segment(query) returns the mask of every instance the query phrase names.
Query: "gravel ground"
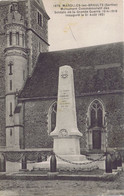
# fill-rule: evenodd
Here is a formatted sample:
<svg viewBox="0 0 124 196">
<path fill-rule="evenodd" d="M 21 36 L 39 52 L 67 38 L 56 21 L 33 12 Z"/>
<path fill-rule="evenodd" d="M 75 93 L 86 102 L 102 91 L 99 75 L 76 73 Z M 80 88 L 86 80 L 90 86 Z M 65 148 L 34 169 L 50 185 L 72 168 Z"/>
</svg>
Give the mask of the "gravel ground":
<svg viewBox="0 0 124 196">
<path fill-rule="evenodd" d="M 98 196 L 107 195 L 115 195 L 113 196 L 120 195 L 120 196 L 124 195 L 124 172 L 122 172 L 118 178 L 114 181 L 107 182 L 95 181 L 57 181 L 59 180 L 51 181 L 27 181 L 21 180 L 23 181 L 18 180 L 14 181 L 15 180 L 1 180 L 0 183 L 0 196 L 91 196 L 89 195 L 93 196 L 100 195 Z"/>
</svg>

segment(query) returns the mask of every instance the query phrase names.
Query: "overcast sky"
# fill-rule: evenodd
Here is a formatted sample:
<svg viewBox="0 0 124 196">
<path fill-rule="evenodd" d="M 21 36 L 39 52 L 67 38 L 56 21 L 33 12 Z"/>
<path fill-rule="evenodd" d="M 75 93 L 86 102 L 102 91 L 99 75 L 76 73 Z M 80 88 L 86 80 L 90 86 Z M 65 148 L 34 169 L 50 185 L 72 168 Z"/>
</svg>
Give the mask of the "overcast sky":
<svg viewBox="0 0 124 196">
<path fill-rule="evenodd" d="M 50 50 L 57 50 L 73 48 L 85 47 L 87 46 L 98 45 L 108 43 L 118 42 L 123 40 L 123 28 L 122 21 L 123 15 L 122 11 L 123 7 L 123 0 L 43 0 L 46 10 L 51 19 L 49 21 L 49 36 Z M 54 4 L 76 4 L 97 3 L 99 2 L 112 4 L 110 3 L 116 3 L 118 4 L 117 8 L 118 12 L 116 13 L 107 14 L 106 16 L 101 16 L 97 17 L 93 16 L 87 17 L 68 17 L 63 14 L 55 14 L 54 11 L 57 11 L 57 8 L 53 7 Z"/>
<path fill-rule="evenodd" d="M 66 49 L 83 47 L 110 43 L 123 41 L 124 32 L 123 29 L 124 23 L 123 25 L 124 18 L 123 14 L 124 0 L 43 0 L 46 10 L 50 18 L 48 26 L 49 32 L 49 37 L 50 51 L 55 50 L 59 50 Z M 87 17 L 68 17 L 64 15 L 66 14 L 55 14 L 55 11 L 58 11 L 58 8 L 56 8 L 52 5 L 59 4 L 59 5 L 66 4 L 90 4 L 106 3 L 109 4 L 118 4 L 117 8 L 118 12 L 116 13 L 107 14 L 106 16 L 101 16 L 97 17 L 93 16 Z"/>
</svg>

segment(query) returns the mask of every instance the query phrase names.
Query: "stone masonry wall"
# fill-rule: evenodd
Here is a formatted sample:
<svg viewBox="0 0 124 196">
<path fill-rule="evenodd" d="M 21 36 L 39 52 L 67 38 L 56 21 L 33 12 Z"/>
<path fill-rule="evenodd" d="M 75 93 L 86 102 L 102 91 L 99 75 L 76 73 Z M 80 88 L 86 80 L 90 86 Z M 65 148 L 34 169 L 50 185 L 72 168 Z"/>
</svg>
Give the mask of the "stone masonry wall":
<svg viewBox="0 0 124 196">
<path fill-rule="evenodd" d="M 42 40 L 46 40 L 44 41 L 48 42 L 48 33 L 47 20 L 44 15 L 43 18 L 43 26 L 41 27 L 38 23 L 38 10 L 35 6 L 33 2 L 31 0 L 31 27 L 37 34 L 36 36 L 36 34 L 32 32 L 32 60 L 31 58 L 32 62 L 32 67 L 35 67 L 39 53 L 41 52 L 45 52 L 48 51 L 48 45 Z"/>
<path fill-rule="evenodd" d="M 0 96 L 4 96 L 5 92 L 5 63 L 4 50 L 6 46 L 6 38 L 4 28 L 4 20 L 7 14 L 9 8 L 6 4 L 6 6 L 1 5 L 3 6 L 0 6 Z"/>
<path fill-rule="evenodd" d="M 43 26 L 41 27 L 38 23 L 38 9 L 35 7 L 34 2 L 31 1 L 31 19 L 32 17 L 31 24 L 31 28 L 36 31 L 39 36 L 43 38 L 41 39 L 44 39 L 47 43 L 48 39 L 48 32 L 47 19 L 46 19 L 44 15 L 43 17 Z M 42 14 L 41 11 L 40 13 Z"/>
<path fill-rule="evenodd" d="M 29 21 L 27 22 L 31 24 L 29 25 L 28 26 L 29 29 L 28 29 L 26 38 L 27 42 L 27 46 L 28 46 L 30 50 L 29 65 L 29 73 L 31 74 L 32 71 L 36 64 L 38 56 L 40 52 L 44 52 L 48 51 L 48 26 L 47 22 L 48 23 L 46 18 L 44 14 L 43 17 L 43 26 L 40 26 L 38 23 L 38 12 L 42 14 L 36 6 L 35 2 L 34 1 L 30 1 L 30 8 L 27 9 L 31 9 L 30 10 L 26 16 L 27 21 L 29 18 L 30 22 Z"/>
<path fill-rule="evenodd" d="M 25 125 L 24 123 L 25 129 L 24 127 L 25 137 L 25 148 L 51 148 L 52 146 L 52 139 L 48 134 L 48 110 L 53 101 L 52 100 L 48 101 L 40 101 L 40 100 L 38 101 L 27 102 L 26 101 L 24 110 L 25 112 L 24 121 Z"/>
<path fill-rule="evenodd" d="M 109 136 L 108 134 L 109 140 L 108 138 L 109 147 L 124 147 L 124 113 L 123 106 L 124 106 L 122 94 L 115 94 L 111 95 L 104 95 L 90 96 L 78 98 L 76 98 L 77 121 L 79 131 L 82 132 L 83 136 L 80 140 L 82 149 L 86 149 L 86 116 L 88 108 L 91 102 L 95 99 L 100 99 L 103 103 L 105 107 L 105 110 L 108 116 L 108 124 Z M 50 106 L 53 102 L 53 100 L 42 101 L 40 100 L 38 101 L 26 102 L 25 107 L 25 139 L 26 148 L 36 148 L 40 147 L 43 148 L 47 148 L 52 147 L 52 139 L 48 134 L 48 117 L 47 119 L 48 110 Z"/>
<path fill-rule="evenodd" d="M 6 145 L 6 141 L 5 128 L 5 99 L 0 99 L 0 146 L 5 146 Z"/>
<path fill-rule="evenodd" d="M 33 45 L 32 50 L 32 67 L 35 67 L 38 57 L 40 53 L 40 52 L 44 52 L 48 51 L 48 48 L 46 44 L 39 38 L 34 34 L 32 32 L 32 41 Z"/>
<path fill-rule="evenodd" d="M 0 8 L 0 146 L 5 146 L 6 144 L 5 145 L 6 141 L 5 143 L 6 138 L 5 133 L 5 63 L 4 50 L 6 46 L 6 38 L 4 30 L 4 19 L 6 16 L 9 9 L 9 6 L 7 5 L 2 5 L 0 4 L 1 5 Z"/>
<path fill-rule="evenodd" d="M 108 146 L 111 147 L 124 147 L 124 111 L 123 107 L 124 107 L 123 95 L 121 94 L 116 94 L 112 95 L 108 95 L 90 96 L 81 98 L 77 98 L 76 101 L 77 115 L 77 119 L 78 127 L 79 131 L 83 133 L 83 137 L 81 139 L 81 148 L 86 148 L 86 116 L 88 108 L 88 107 L 92 101 L 96 99 L 100 99 L 103 103 L 105 107 L 105 112 L 107 113 L 108 117 L 107 122 L 108 120 L 108 127 L 107 127 L 109 131 L 108 136 Z"/>
</svg>

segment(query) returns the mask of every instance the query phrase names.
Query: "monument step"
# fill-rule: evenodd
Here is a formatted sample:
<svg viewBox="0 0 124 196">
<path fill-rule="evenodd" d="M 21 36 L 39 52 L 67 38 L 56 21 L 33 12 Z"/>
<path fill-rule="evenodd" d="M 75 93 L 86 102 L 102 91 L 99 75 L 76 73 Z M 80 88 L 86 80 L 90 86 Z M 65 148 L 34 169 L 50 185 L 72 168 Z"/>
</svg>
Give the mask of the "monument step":
<svg viewBox="0 0 124 196">
<path fill-rule="evenodd" d="M 89 164 L 84 164 L 84 162 L 76 162 L 76 164 L 72 164 L 62 161 L 61 162 L 57 162 L 57 171 L 75 171 L 73 170 L 82 171 L 91 171 L 95 169 L 98 169 L 99 168 L 97 164 L 93 162 L 93 163 L 88 162 L 90 161 L 86 162 Z M 47 162 L 36 163 L 33 168 L 33 170 L 45 170 L 49 171 L 50 169 L 50 163 L 49 161 L 45 161 Z"/>
</svg>

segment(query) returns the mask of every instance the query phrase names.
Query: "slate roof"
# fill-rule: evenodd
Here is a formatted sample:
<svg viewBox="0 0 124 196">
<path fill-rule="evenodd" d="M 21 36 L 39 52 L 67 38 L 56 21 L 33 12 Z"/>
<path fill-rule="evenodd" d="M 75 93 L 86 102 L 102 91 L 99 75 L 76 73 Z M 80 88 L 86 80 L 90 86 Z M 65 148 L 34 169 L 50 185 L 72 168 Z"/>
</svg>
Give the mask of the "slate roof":
<svg viewBox="0 0 124 196">
<path fill-rule="evenodd" d="M 38 59 L 37 64 L 31 77 L 28 78 L 24 87 L 20 94 L 20 98 L 25 98 L 46 97 L 57 96 L 58 81 L 59 67 L 65 65 L 69 65 L 73 68 L 74 72 L 75 90 L 75 95 L 81 95 L 84 93 L 88 93 L 100 91 L 112 90 L 116 90 L 123 89 L 124 87 L 123 83 L 122 72 L 124 44 L 122 42 L 118 43 L 115 43 L 103 45 L 76 49 L 57 51 L 42 53 L 40 54 Z M 111 65 L 114 64 L 120 64 L 120 66 L 111 66 L 106 69 L 107 65 Z M 103 65 L 106 65 L 105 69 Z M 97 70 L 96 68 L 97 65 Z"/>
</svg>

